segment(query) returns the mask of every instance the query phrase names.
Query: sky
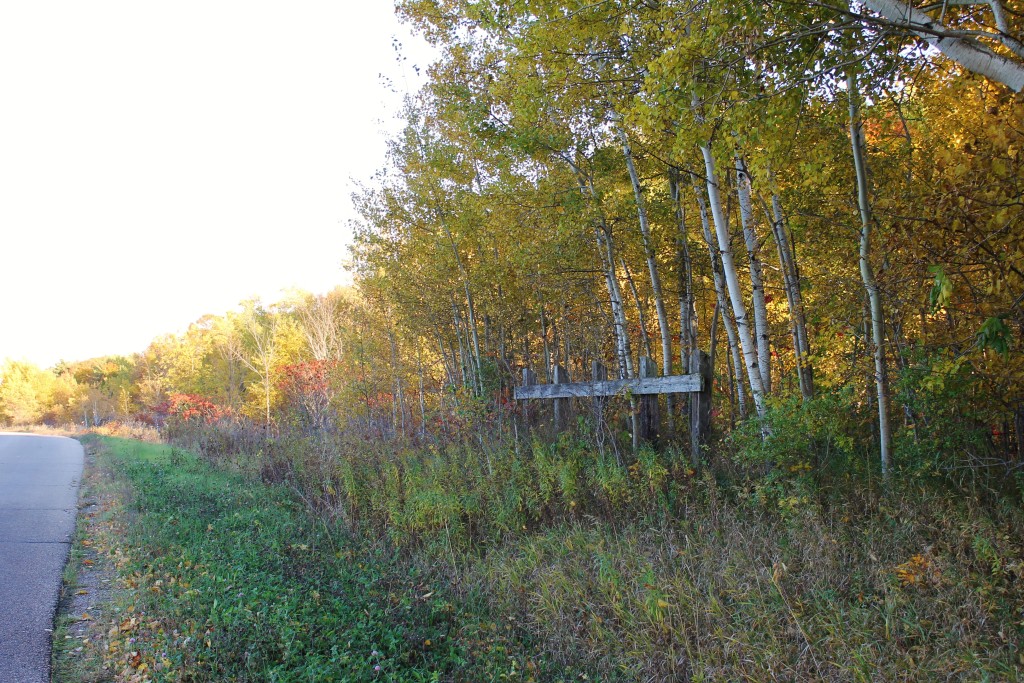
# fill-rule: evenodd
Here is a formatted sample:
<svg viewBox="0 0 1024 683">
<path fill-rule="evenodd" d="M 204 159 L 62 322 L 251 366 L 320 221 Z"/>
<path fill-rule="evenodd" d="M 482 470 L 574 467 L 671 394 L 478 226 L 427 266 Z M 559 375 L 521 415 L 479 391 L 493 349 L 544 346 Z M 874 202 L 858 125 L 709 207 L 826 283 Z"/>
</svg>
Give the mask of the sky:
<svg viewBox="0 0 1024 683">
<path fill-rule="evenodd" d="M 0 3 L 0 358 L 24 359 L 45 367 L 57 362 L 141 351 L 160 334 L 179 332 L 206 313 L 222 314 L 253 295 L 271 303 L 293 288 L 321 293 L 349 280 L 342 267 L 351 241 L 352 192 L 385 163 L 386 138 L 399 130 L 402 97 L 417 90 L 432 54 L 421 38 L 399 23 L 388 0 L 267 2 L 215 0 L 162 2 L 57 0 Z"/>
</svg>

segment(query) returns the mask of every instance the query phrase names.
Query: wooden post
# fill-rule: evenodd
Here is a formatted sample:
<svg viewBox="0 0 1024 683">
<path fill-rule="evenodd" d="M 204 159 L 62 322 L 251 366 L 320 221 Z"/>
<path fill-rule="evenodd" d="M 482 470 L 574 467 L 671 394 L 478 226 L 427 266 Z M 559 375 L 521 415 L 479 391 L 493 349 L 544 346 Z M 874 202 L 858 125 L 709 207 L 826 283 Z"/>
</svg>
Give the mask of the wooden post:
<svg viewBox="0 0 1024 683">
<path fill-rule="evenodd" d="M 569 399 L 564 398 L 554 399 L 553 420 L 554 431 L 558 433 L 565 430 L 568 423 L 569 403 Z M 569 383 L 569 377 L 567 372 L 561 365 L 554 365 L 552 374 L 553 384 L 564 384 Z"/>
<path fill-rule="evenodd" d="M 604 408 L 607 402 L 607 398 L 599 396 L 595 396 L 592 400 L 592 408 L 595 434 L 601 427 L 601 422 L 603 418 Z M 592 382 L 600 382 L 607 381 L 608 377 L 607 368 L 600 361 L 592 360 Z"/>
<path fill-rule="evenodd" d="M 696 348 L 691 355 L 690 362 L 690 372 L 702 376 L 702 389 L 698 392 L 694 392 L 689 402 L 690 408 L 691 458 L 695 468 L 700 464 L 702 447 L 707 441 L 710 425 L 712 398 L 712 370 L 709 354 Z"/>
<path fill-rule="evenodd" d="M 522 386 L 527 387 L 537 385 L 537 374 L 528 368 L 523 368 L 522 373 Z M 535 419 L 535 413 L 530 403 L 526 403 L 524 413 L 526 420 L 527 426 L 532 428 L 534 425 Z"/>
<path fill-rule="evenodd" d="M 639 437 L 640 441 L 652 444 L 657 444 L 659 423 L 658 398 L 657 394 L 641 395 L 639 401 Z M 657 366 L 651 358 L 643 356 L 640 360 L 640 378 L 650 378 L 658 376 Z"/>
</svg>

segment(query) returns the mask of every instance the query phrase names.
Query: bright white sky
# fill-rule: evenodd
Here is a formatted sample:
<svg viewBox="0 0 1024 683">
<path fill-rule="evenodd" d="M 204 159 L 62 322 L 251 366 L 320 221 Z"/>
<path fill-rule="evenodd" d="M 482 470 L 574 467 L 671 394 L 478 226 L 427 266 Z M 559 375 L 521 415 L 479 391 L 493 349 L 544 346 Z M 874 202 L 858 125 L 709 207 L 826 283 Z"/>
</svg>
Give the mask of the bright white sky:
<svg viewBox="0 0 1024 683">
<path fill-rule="evenodd" d="M 426 66 L 432 52 L 395 19 L 389 0 L 302 0 L 286 2 L 208 0 L 164 2 L 63 0 L 0 3 L 0 358 L 26 359 L 44 366 L 106 354 L 140 352 L 157 335 L 179 331 L 206 313 L 223 313 L 250 296 L 277 301 L 289 287 L 321 292 L 347 280 L 341 267 L 350 241 L 351 192 L 383 165 L 387 135 L 398 130 L 401 98 L 422 83 L 412 65 Z M 397 37 L 407 61 L 399 63 L 392 42 Z"/>
</svg>

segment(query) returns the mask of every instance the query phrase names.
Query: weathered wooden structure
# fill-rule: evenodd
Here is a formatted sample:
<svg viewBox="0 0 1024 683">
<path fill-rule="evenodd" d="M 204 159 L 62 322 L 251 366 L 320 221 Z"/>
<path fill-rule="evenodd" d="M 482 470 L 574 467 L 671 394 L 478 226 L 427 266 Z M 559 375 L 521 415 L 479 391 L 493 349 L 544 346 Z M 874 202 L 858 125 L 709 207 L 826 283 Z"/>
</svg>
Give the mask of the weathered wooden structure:
<svg viewBox="0 0 1024 683">
<path fill-rule="evenodd" d="M 696 351 L 690 360 L 690 375 L 657 376 L 657 366 L 649 357 L 639 359 L 640 377 L 633 379 L 608 380 L 606 367 L 594 360 L 592 367 L 592 380 L 588 382 L 571 382 L 565 369 L 557 365 L 553 368 L 551 384 L 538 384 L 536 374 L 528 369 L 523 369 L 523 384 L 515 388 L 515 400 L 528 400 L 545 399 L 553 401 L 553 425 L 557 432 L 568 427 L 569 400 L 573 398 L 590 398 L 596 414 L 601 412 L 607 397 L 631 395 L 638 397 L 640 441 L 652 443 L 658 440 L 659 416 L 658 394 L 689 394 L 691 447 L 692 457 L 695 463 L 699 460 L 701 448 L 705 442 L 710 425 L 711 393 L 711 368 L 707 353 Z"/>
</svg>

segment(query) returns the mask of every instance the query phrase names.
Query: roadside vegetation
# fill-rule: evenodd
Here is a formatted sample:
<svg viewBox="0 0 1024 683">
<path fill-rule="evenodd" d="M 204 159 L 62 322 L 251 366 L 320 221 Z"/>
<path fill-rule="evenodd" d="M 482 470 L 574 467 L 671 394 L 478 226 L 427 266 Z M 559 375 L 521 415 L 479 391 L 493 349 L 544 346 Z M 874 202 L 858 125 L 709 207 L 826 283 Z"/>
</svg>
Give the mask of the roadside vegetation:
<svg viewBox="0 0 1024 683">
<path fill-rule="evenodd" d="M 71 625 L 88 618 L 89 632 L 66 641 L 58 661 L 93 656 L 104 675 L 90 680 L 393 680 L 639 681 L 643 680 L 1016 680 L 1021 673 L 1022 514 L 980 488 L 955 492 L 946 481 L 922 480 L 884 492 L 850 476 L 812 489 L 802 468 L 764 488 L 762 482 L 692 471 L 679 456 L 651 452 L 617 474 L 602 473 L 569 438 L 517 457 L 490 452 L 495 478 L 464 470 L 457 479 L 438 453 L 430 472 L 406 473 L 404 499 L 387 492 L 388 478 L 367 480 L 365 513 L 341 512 L 346 493 L 312 504 L 316 490 L 326 494 L 322 471 L 307 483 L 275 453 L 252 455 L 201 450 L 198 456 L 177 447 L 106 437 L 87 437 L 120 503 L 104 519 L 121 521 L 115 535 L 95 540 L 118 571 L 118 589 L 105 616 L 69 614 Z M 504 510 L 494 492 L 513 486 L 534 502 Z M 512 483 L 508 469 L 515 462 L 530 462 L 531 472 Z M 606 477 L 635 494 L 610 500 Z M 543 481 L 544 458 L 563 463 Z M 453 448 L 464 468 L 467 450 Z M 379 469 L 396 471 L 397 457 Z"/>
<path fill-rule="evenodd" d="M 9 360 L 0 369 L 0 421 L 9 425 L 74 422 L 110 434 L 159 435 L 160 446 L 113 440 L 100 460 L 124 487 L 125 572 L 142 625 L 127 674 L 180 680 L 431 680 L 1018 680 L 1024 643 L 1024 103 L 1017 82 L 1023 19 L 1000 3 L 921 6 L 948 45 L 999 55 L 1000 75 L 924 46 L 932 34 L 866 6 L 684 2 L 538 2 L 401 0 L 396 10 L 439 49 L 426 86 L 406 103 L 407 128 L 390 143 L 387 166 L 356 194 L 351 286 L 268 304 L 254 300 L 157 339 L 137 354 L 63 363 L 47 371 Z M 701 405 L 692 396 L 576 398 L 557 405 L 513 398 L 521 383 L 687 374 L 710 366 Z M 711 432 L 689 428 L 710 407 Z"/>
<path fill-rule="evenodd" d="M 485 601 L 453 604 L 452 585 L 424 572 L 388 543 L 368 543 L 312 517 L 287 487 L 262 484 L 238 473 L 219 470 L 195 456 L 169 446 L 110 437 L 86 437 L 87 445 L 96 455 L 91 466 L 101 471 L 117 528 L 92 529 L 99 535 L 79 535 L 73 569 L 104 562 L 115 569 L 116 587 L 96 614 L 65 613 L 57 638 L 55 681 L 180 681 L 298 681 L 569 680 L 554 673 L 542 653 L 526 649 L 529 640 L 520 626 L 508 621 L 493 622 Z M 84 549 L 103 548 L 102 559 L 80 559 Z M 81 590 L 73 579 L 68 582 L 69 594 Z"/>
</svg>

